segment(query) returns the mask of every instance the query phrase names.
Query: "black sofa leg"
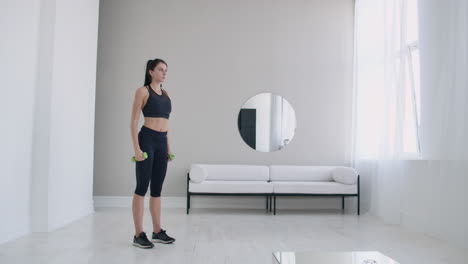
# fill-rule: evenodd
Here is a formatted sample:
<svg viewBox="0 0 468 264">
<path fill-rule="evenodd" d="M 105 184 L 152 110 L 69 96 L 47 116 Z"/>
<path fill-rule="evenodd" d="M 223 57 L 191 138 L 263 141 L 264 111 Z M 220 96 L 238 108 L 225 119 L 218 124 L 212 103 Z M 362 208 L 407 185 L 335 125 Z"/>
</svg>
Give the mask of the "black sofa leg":
<svg viewBox="0 0 468 264">
<path fill-rule="evenodd" d="M 358 195 L 357 198 L 357 214 L 360 215 L 360 195 Z"/>
<path fill-rule="evenodd" d="M 273 196 L 273 214 L 276 215 L 276 196 Z"/>
<path fill-rule="evenodd" d="M 269 196 L 269 212 L 272 212 L 272 196 Z"/>
<path fill-rule="evenodd" d="M 358 174 L 357 185 L 357 192 L 358 190 L 357 195 L 357 215 L 360 215 L 360 177 Z"/>
<path fill-rule="evenodd" d="M 345 198 L 346 197 L 342 196 L 342 210 L 346 209 L 345 208 Z"/>
<path fill-rule="evenodd" d="M 269 207 L 269 196 L 266 196 L 266 210 L 268 213 Z"/>
<path fill-rule="evenodd" d="M 191 195 L 187 194 L 187 207 L 186 214 L 188 215 L 189 214 L 190 204 L 190 196 Z"/>
</svg>

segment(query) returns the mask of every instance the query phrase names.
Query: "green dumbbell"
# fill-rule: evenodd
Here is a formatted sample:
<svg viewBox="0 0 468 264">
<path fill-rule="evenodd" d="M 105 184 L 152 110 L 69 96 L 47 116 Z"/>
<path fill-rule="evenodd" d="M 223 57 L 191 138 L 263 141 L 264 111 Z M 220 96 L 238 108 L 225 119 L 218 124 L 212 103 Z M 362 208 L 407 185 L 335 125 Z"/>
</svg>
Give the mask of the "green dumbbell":
<svg viewBox="0 0 468 264">
<path fill-rule="evenodd" d="M 148 154 L 145 152 L 143 152 L 143 156 L 145 160 L 146 159 L 148 158 Z M 136 162 L 135 156 L 134 155 L 131 159 L 132 162 Z"/>
<path fill-rule="evenodd" d="M 171 153 L 170 155 L 169 153 L 169 158 L 170 160 L 174 160 L 175 159 L 175 155 Z"/>
</svg>

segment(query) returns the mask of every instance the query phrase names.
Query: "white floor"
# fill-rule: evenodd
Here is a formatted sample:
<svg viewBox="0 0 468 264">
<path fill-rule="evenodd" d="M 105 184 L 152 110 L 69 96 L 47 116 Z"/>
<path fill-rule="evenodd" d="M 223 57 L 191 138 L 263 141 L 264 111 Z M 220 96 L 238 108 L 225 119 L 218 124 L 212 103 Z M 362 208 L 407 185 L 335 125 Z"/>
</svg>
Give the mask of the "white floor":
<svg viewBox="0 0 468 264">
<path fill-rule="evenodd" d="M 141 249 L 132 246 L 133 226 L 131 209 L 115 208 L 98 208 L 95 214 L 51 233 L 35 233 L 0 246 L 0 263 L 170 263 L 272 263 L 272 251 L 309 251 L 313 250 L 342 251 L 360 250 L 365 251 L 379 251 L 402 263 L 423 264 L 448 263 L 468 263 L 468 255 L 460 248 L 453 247 L 442 241 L 393 226 L 385 225 L 370 216 L 360 216 L 344 214 L 339 210 L 281 210 L 275 217 L 261 210 L 215 209 L 195 209 L 187 216 L 184 209 L 163 209 L 163 228 L 178 240 L 172 245 L 157 244 L 153 249 Z M 150 215 L 145 212 L 145 226 L 147 234 L 151 232 Z"/>
</svg>

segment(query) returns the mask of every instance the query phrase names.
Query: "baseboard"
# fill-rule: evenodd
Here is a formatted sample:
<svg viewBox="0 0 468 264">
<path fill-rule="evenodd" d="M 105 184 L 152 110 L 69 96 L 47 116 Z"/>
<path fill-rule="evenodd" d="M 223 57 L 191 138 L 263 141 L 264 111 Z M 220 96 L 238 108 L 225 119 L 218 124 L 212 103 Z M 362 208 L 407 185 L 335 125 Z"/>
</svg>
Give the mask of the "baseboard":
<svg viewBox="0 0 468 264">
<path fill-rule="evenodd" d="M 28 230 L 19 230 L 21 231 L 15 230 L 11 230 L 14 232 L 8 233 L 2 233 L 2 237 L 0 237 L 0 245 L 8 242 L 13 241 L 24 236 L 31 234 L 31 230 L 27 229 Z"/>
<path fill-rule="evenodd" d="M 132 206 L 132 202 L 133 196 L 94 196 L 94 208 L 106 207 L 110 207 L 131 208 Z M 162 197 L 161 203 L 163 208 L 186 208 L 186 197 Z M 145 208 L 149 208 L 149 197 L 145 197 Z"/>
<path fill-rule="evenodd" d="M 63 227 L 76 221 L 81 219 L 94 213 L 94 208 L 92 204 L 90 203 L 81 209 L 72 211 L 72 214 L 62 216 L 57 219 L 50 222 L 49 225 L 48 232 L 51 232 Z"/>
<path fill-rule="evenodd" d="M 265 197 L 246 197 L 238 196 L 234 197 L 226 196 L 191 196 L 191 208 L 215 208 L 238 209 L 264 209 L 266 205 L 266 201 Z M 341 197 L 277 197 L 277 209 L 341 209 Z M 94 202 L 95 208 L 106 207 L 110 207 L 131 208 L 132 204 L 132 196 L 94 196 Z M 186 208 L 186 197 L 161 197 L 162 208 Z M 357 198 L 354 197 L 346 198 L 346 204 L 347 210 L 355 211 L 355 202 L 349 201 Z M 145 197 L 145 207 L 148 208 L 149 201 L 149 197 Z"/>
</svg>

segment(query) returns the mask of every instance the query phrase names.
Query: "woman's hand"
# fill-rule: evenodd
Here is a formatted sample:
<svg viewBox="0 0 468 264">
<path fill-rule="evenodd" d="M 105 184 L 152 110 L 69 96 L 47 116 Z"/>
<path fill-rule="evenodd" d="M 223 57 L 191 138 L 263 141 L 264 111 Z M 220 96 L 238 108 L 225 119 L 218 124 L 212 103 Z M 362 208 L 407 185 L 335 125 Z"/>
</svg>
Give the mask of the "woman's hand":
<svg viewBox="0 0 468 264">
<path fill-rule="evenodd" d="M 172 161 L 174 158 L 175 157 L 173 153 L 169 152 L 168 153 L 167 155 L 168 161 Z"/>
<path fill-rule="evenodd" d="M 135 151 L 135 160 L 137 161 L 141 161 L 145 160 L 144 155 L 143 157 L 143 153 L 141 149 L 137 149 L 139 150 Z"/>
</svg>

